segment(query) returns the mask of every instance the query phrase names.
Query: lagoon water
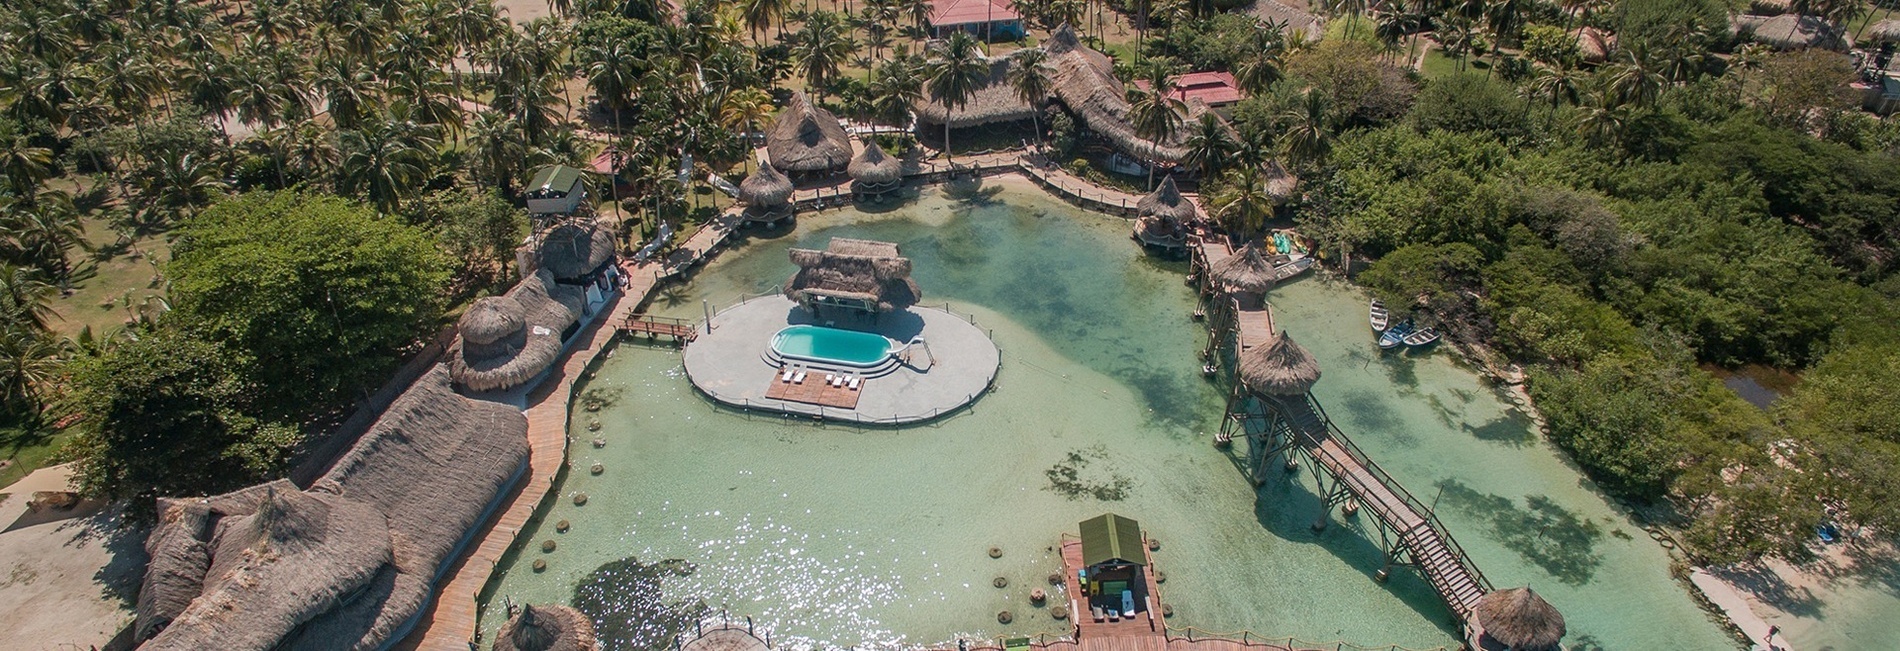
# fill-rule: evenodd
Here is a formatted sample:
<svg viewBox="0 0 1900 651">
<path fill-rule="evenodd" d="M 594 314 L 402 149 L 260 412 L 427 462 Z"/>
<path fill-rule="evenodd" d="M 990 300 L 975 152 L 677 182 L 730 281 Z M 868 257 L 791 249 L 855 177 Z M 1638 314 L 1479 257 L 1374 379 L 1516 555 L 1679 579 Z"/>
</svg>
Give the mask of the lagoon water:
<svg viewBox="0 0 1900 651">
<path fill-rule="evenodd" d="M 1457 647 L 1449 612 L 1411 571 L 1399 568 L 1385 585 L 1371 579 L 1381 560 L 1369 523 L 1340 517 L 1321 535 L 1307 526 L 1320 514 L 1309 473 L 1288 474 L 1251 489 L 1231 455 L 1210 445 L 1224 405 L 1221 387 L 1201 378 L 1197 353 L 1205 340 L 1182 264 L 1144 256 L 1128 238 L 1127 221 L 1076 210 L 1019 183 L 991 181 L 985 192 L 957 200 L 927 189 L 919 200 L 878 215 L 849 210 L 802 216 L 796 232 L 762 236 L 724 253 L 688 283 L 655 300 L 653 312 L 688 318 L 778 286 L 794 271 L 784 252 L 791 246 L 821 247 L 833 235 L 900 242 L 930 305 L 944 304 L 992 331 L 1004 355 L 996 389 L 964 412 L 931 424 L 895 429 L 828 425 L 718 408 L 692 390 L 671 347 L 623 343 L 586 389 L 610 403 L 597 413 L 575 412 L 575 441 L 592 439 L 586 421 L 598 419 L 607 447 L 573 446 L 573 467 L 522 553 L 507 559 L 482 621 L 489 636 L 500 623 L 503 598 L 533 603 L 574 601 L 605 622 L 609 649 L 665 644 L 671 631 L 710 609 L 753 618 L 790 648 L 913 647 L 955 640 L 1065 630 L 1026 598 L 1060 563 L 1050 547 L 1081 520 L 1110 510 L 1136 519 L 1164 545 L 1155 557 L 1176 628 L 1414 648 Z M 1363 294 L 1343 283 L 1307 276 L 1272 291 L 1277 323 L 1315 354 L 1325 373 L 1313 392 L 1345 431 L 1406 487 L 1436 509 L 1496 586 L 1531 585 L 1565 613 L 1573 649 L 1731 649 L 1737 647 L 1668 574 L 1668 555 L 1534 434 L 1525 418 L 1443 351 L 1381 356 L 1366 326 Z M 1000 610 L 1014 611 L 1014 624 L 997 624 Z M 591 499 L 578 508 L 566 496 L 583 492 Z"/>
</svg>

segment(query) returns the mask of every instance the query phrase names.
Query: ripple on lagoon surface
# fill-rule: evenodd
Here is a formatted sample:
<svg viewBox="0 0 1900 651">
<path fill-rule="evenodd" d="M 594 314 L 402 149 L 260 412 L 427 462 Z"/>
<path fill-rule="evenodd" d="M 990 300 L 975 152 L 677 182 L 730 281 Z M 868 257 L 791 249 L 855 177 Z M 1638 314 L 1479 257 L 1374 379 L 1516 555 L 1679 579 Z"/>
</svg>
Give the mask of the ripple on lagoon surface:
<svg viewBox="0 0 1900 651">
<path fill-rule="evenodd" d="M 879 216 L 848 211 L 804 216 L 797 232 L 729 250 L 690 284 L 655 300 L 655 312 L 695 318 L 702 298 L 721 306 L 772 288 L 792 271 L 784 250 L 842 236 L 898 241 L 912 260 L 927 303 L 948 301 L 994 331 L 1004 356 L 996 390 L 967 413 L 923 426 L 898 429 L 821 426 L 717 408 L 692 391 L 671 348 L 626 345 L 601 367 L 596 385 L 624 396 L 599 414 L 609 447 L 572 449 L 576 465 L 604 461 L 615 473 L 567 475 L 561 491 L 595 496 L 585 508 L 557 500 L 541 522 L 573 522 L 544 574 L 510 558 L 482 621 L 492 636 L 503 595 L 530 602 L 566 602 L 594 569 L 631 557 L 648 564 L 682 558 L 698 571 L 651 580 L 617 607 L 722 608 L 763 621 L 794 646 L 919 645 L 968 636 L 1061 631 L 1064 626 L 1027 602 L 1028 590 L 1060 566 L 1050 546 L 1080 520 L 1111 510 L 1135 518 L 1167 544 L 1155 557 L 1170 578 L 1162 593 L 1177 612 L 1172 625 L 1369 645 L 1456 646 L 1447 611 L 1410 570 L 1376 585 L 1380 551 L 1362 534 L 1364 515 L 1315 535 L 1306 527 L 1320 511 L 1307 472 L 1251 490 L 1229 457 L 1208 445 L 1224 402 L 1218 386 L 1199 378 L 1199 331 L 1182 263 L 1144 258 L 1127 238 L 1125 221 L 1080 212 L 1032 191 L 1010 188 L 975 202 L 953 202 L 931 192 L 916 204 Z M 1458 538 L 1497 586 L 1531 585 L 1566 613 L 1573 645 L 1589 649 L 1734 649 L 1667 573 L 1667 555 L 1618 514 L 1473 375 L 1439 355 L 1379 357 L 1364 324 L 1364 297 L 1348 286 L 1308 278 L 1274 290 L 1279 325 L 1298 333 L 1326 370 L 1314 392 L 1354 440 L 1424 501 L 1435 501 Z M 995 625 L 994 613 L 1017 612 L 1013 625 Z M 995 576 L 1007 577 L 1012 589 L 990 588 Z"/>
</svg>

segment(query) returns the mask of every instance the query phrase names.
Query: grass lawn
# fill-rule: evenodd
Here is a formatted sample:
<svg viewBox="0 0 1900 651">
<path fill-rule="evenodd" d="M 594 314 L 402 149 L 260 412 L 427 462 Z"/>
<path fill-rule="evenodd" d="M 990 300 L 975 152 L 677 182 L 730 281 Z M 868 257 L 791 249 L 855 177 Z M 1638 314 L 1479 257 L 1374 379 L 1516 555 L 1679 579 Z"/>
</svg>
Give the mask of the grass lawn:
<svg viewBox="0 0 1900 651">
<path fill-rule="evenodd" d="M 55 333 L 66 336 L 76 336 L 83 328 L 90 327 L 95 335 L 101 335 L 125 323 L 134 311 L 150 298 L 165 296 L 157 266 L 169 260 L 170 244 L 163 235 L 141 239 L 122 251 L 113 250 L 119 236 L 98 218 L 84 218 L 87 239 L 98 253 L 83 264 L 73 283 L 71 295 L 56 298 L 53 305 L 57 318 L 50 324 Z"/>
<path fill-rule="evenodd" d="M 48 460 L 72 437 L 67 431 L 48 430 L 37 432 L 27 432 L 15 426 L 0 429 L 0 456 L 13 462 L 0 473 L 0 487 L 14 483 L 34 471 L 48 464 Z"/>
<path fill-rule="evenodd" d="M 1422 66 L 1421 75 L 1427 79 L 1447 77 L 1461 74 L 1472 75 L 1484 75 L 1489 63 L 1480 59 L 1474 58 L 1467 61 L 1463 71 L 1459 70 L 1459 61 L 1444 54 L 1442 50 L 1434 48 L 1426 52 Z"/>
</svg>

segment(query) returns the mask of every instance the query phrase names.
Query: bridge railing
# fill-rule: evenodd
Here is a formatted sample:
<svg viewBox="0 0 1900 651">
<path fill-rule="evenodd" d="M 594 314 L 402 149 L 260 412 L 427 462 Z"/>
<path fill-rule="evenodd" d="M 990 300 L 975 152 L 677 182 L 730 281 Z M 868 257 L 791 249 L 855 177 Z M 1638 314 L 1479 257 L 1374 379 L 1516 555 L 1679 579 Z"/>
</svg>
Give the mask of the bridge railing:
<svg viewBox="0 0 1900 651">
<path fill-rule="evenodd" d="M 1290 636 L 1269 637 L 1245 630 L 1234 632 L 1210 632 L 1191 627 L 1168 627 L 1167 640 L 1171 647 L 1177 643 L 1199 644 L 1208 642 L 1212 646 L 1237 645 L 1245 648 L 1275 651 L 1449 651 L 1442 646 L 1423 649 L 1392 645 L 1366 646 L 1343 641 L 1325 642 L 1309 641 Z"/>
<path fill-rule="evenodd" d="M 1449 530 L 1437 517 L 1433 510 L 1415 497 L 1376 463 L 1335 425 L 1318 401 L 1309 394 L 1305 398 L 1306 403 L 1318 414 L 1334 440 L 1361 466 L 1416 513 L 1436 533 L 1457 562 L 1472 578 L 1483 593 L 1492 592 L 1492 585 L 1457 542 Z M 1461 610 L 1462 604 L 1449 604 L 1456 611 Z"/>
</svg>

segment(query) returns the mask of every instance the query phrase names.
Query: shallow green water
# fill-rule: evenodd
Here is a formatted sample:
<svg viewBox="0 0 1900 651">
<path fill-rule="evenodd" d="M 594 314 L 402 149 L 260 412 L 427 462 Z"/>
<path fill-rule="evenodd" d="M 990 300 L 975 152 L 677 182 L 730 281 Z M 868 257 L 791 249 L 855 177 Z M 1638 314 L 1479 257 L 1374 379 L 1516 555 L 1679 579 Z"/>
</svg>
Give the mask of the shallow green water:
<svg viewBox="0 0 1900 651">
<path fill-rule="evenodd" d="M 655 301 L 655 312 L 688 317 L 774 287 L 791 275 L 788 246 L 821 246 L 831 235 L 895 240 L 911 258 L 927 304 L 944 303 L 991 329 L 1004 354 L 997 388 L 964 414 L 927 426 L 885 430 L 823 425 L 718 409 L 693 392 L 672 349 L 623 344 L 589 387 L 615 399 L 597 414 L 576 414 L 576 440 L 587 440 L 586 420 L 599 418 L 607 448 L 575 447 L 573 472 L 523 555 L 509 560 L 483 623 L 492 635 L 502 595 L 529 602 L 568 602 L 586 580 L 586 607 L 600 618 L 638 620 L 615 635 L 641 642 L 663 639 L 667 622 L 691 619 L 690 602 L 757 618 L 794 643 L 843 646 L 923 644 L 970 636 L 1063 631 L 1025 596 L 1060 564 L 1049 547 L 1080 520 L 1111 510 L 1136 519 L 1165 545 L 1156 556 L 1176 626 L 1373 645 L 1456 646 L 1448 613 L 1424 583 L 1402 569 L 1384 586 L 1371 581 L 1380 552 L 1350 519 L 1317 536 L 1307 526 L 1320 512 L 1306 472 L 1250 489 L 1231 457 L 1209 445 L 1223 405 L 1221 389 L 1201 378 L 1196 354 L 1204 340 L 1179 264 L 1143 257 L 1128 239 L 1126 221 L 1079 212 L 1033 191 L 1010 190 L 975 201 L 952 201 L 934 193 L 889 215 L 838 212 L 804 218 L 797 232 L 730 250 L 687 285 Z M 1314 391 L 1347 433 L 1420 498 L 1434 502 L 1464 545 L 1497 586 L 1530 584 L 1567 614 L 1571 643 L 1591 649 L 1721 649 L 1734 647 L 1667 575 L 1667 555 L 1595 493 L 1480 381 L 1439 354 L 1379 357 L 1365 324 L 1363 297 L 1349 286 L 1306 278 L 1274 290 L 1277 322 L 1316 354 L 1326 373 Z M 617 565 L 590 581 L 589 572 L 629 557 L 666 567 Z M 997 625 L 994 615 L 1005 608 L 1017 614 L 1014 625 Z M 578 491 L 591 497 L 583 508 L 565 498 Z M 553 554 L 538 551 L 544 538 L 560 542 Z M 558 535 L 551 523 L 564 519 L 574 528 Z M 599 477 L 583 471 L 598 460 L 606 469 Z M 545 573 L 527 568 L 534 558 L 548 561 Z"/>
</svg>

